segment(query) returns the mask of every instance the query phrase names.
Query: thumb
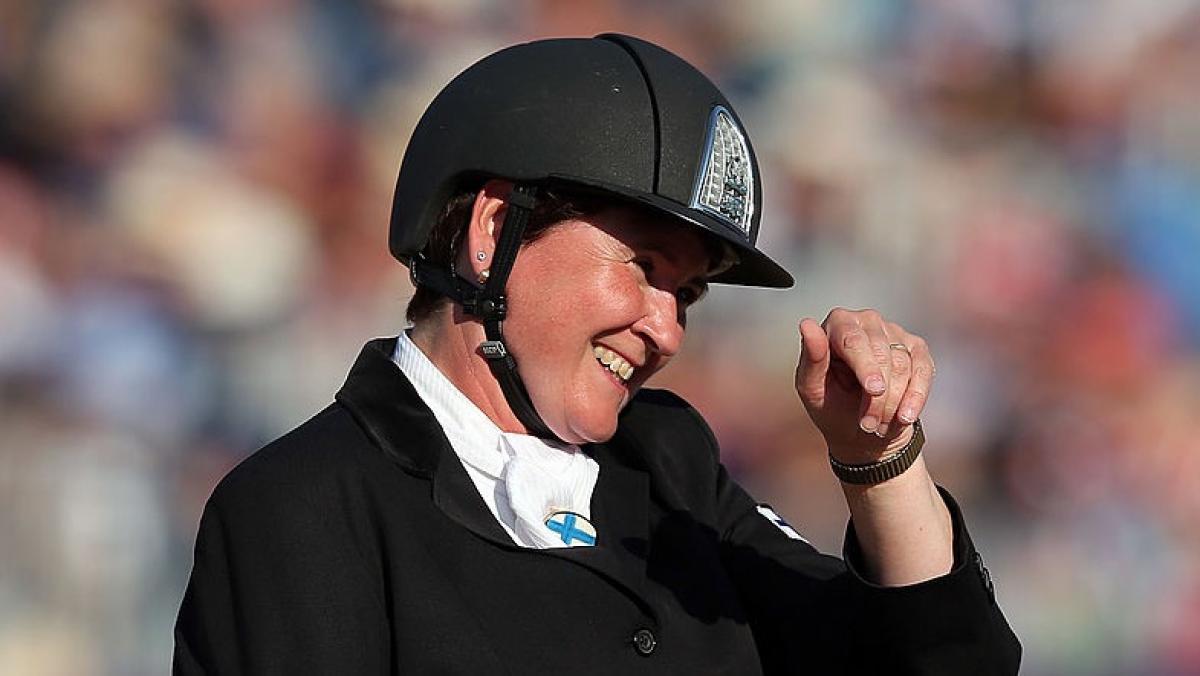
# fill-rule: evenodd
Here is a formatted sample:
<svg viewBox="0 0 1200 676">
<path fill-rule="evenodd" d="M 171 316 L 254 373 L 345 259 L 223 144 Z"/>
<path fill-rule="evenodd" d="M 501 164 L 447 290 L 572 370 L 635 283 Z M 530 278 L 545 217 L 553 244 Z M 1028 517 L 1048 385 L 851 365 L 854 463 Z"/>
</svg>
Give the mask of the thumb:
<svg viewBox="0 0 1200 676">
<path fill-rule="evenodd" d="M 820 405 L 824 398 L 826 378 L 831 364 L 829 339 L 824 330 L 814 319 L 806 318 L 799 323 L 800 343 L 800 355 L 796 371 L 795 386 L 800 397 L 808 404 Z"/>
</svg>

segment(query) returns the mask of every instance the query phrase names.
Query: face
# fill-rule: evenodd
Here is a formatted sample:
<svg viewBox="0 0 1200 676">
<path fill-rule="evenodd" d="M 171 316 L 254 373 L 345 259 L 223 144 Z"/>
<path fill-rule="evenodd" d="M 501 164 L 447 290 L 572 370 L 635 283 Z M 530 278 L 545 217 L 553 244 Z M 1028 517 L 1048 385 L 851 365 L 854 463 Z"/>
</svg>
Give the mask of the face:
<svg viewBox="0 0 1200 676">
<path fill-rule="evenodd" d="M 658 220 L 651 222 L 633 210 L 617 208 L 584 218 L 560 223 L 523 248 L 514 265 L 508 282 L 509 314 L 504 324 L 505 337 L 519 362 L 520 373 L 533 402 L 546 424 L 564 440 L 574 443 L 605 441 L 615 433 L 618 414 L 634 392 L 678 352 L 684 337 L 687 309 L 706 292 L 705 279 L 712 263 L 700 235 L 689 228 Z"/>
</svg>

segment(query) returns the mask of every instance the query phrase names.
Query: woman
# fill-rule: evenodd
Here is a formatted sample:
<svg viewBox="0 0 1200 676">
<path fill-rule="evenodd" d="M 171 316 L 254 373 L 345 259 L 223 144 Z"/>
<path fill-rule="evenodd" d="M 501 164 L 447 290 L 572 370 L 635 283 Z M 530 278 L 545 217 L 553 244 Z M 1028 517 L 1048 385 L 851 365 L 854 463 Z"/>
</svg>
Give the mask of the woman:
<svg viewBox="0 0 1200 676">
<path fill-rule="evenodd" d="M 789 287 L 792 277 L 756 248 L 761 190 L 754 154 L 728 101 L 699 72 L 670 53 L 632 37 L 607 35 L 588 40 L 537 41 L 493 54 L 461 74 L 431 104 L 409 143 L 397 186 L 391 233 L 391 251 L 409 266 L 418 290 L 409 308 L 410 332 L 367 344 L 332 406 L 241 464 L 215 489 L 200 526 L 195 565 L 176 629 L 176 673 L 611 673 L 1016 674 L 1020 648 L 996 605 L 990 582 L 952 501 L 935 487 L 922 461 L 919 416 L 932 382 L 933 362 L 924 341 L 873 311 L 833 311 L 823 323 L 803 320 L 796 390 L 823 435 L 852 513 L 844 561 L 818 553 L 775 513 L 746 494 L 720 466 L 715 440 L 696 412 L 672 394 L 642 387 L 681 348 L 688 306 L 700 300 L 709 282 Z"/>
</svg>

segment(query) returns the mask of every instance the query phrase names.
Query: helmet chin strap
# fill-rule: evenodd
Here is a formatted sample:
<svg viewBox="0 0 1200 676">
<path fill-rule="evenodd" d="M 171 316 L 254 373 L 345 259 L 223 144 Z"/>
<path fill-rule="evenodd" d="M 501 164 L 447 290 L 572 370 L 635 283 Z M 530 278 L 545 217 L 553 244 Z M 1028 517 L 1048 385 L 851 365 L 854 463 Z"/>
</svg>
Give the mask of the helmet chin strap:
<svg viewBox="0 0 1200 676">
<path fill-rule="evenodd" d="M 452 271 L 428 265 L 423 257 L 414 257 L 409 263 L 411 277 L 414 285 L 428 287 L 460 303 L 467 314 L 479 318 L 484 326 L 486 340 L 479 346 L 511 409 L 530 434 L 544 438 L 558 440 L 537 412 L 518 373 L 516 361 L 504 343 L 502 327 L 507 312 L 506 285 L 531 213 L 536 203 L 534 186 L 517 183 L 508 197 L 506 214 L 486 284 L 481 289 L 466 283 Z"/>
</svg>

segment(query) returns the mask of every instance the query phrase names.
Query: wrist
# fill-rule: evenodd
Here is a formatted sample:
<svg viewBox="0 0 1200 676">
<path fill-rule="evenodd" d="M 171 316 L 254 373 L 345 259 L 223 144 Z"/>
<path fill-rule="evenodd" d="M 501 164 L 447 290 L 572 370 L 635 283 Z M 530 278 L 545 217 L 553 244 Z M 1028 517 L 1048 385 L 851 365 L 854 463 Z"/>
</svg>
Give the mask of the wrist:
<svg viewBox="0 0 1200 676">
<path fill-rule="evenodd" d="M 857 463 L 848 463 L 837 458 L 830 452 L 829 461 L 833 472 L 844 484 L 863 485 L 875 485 L 897 477 L 907 471 L 917 459 L 924 444 L 924 435 L 920 422 L 916 420 L 911 427 L 908 441 L 899 448 L 883 454 L 876 460 Z"/>
<path fill-rule="evenodd" d="M 886 441 L 868 433 L 859 434 L 856 443 L 851 444 L 827 445 L 828 455 L 839 462 L 847 464 L 863 464 L 877 462 L 902 450 L 911 442 L 915 433 L 914 425 L 905 425 L 895 437 Z"/>
</svg>

